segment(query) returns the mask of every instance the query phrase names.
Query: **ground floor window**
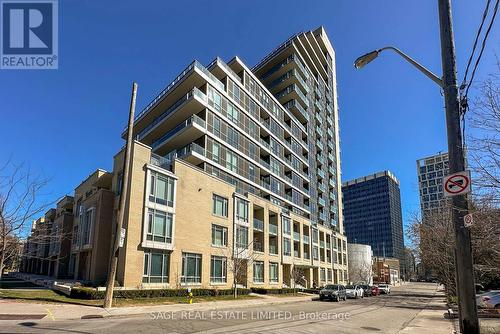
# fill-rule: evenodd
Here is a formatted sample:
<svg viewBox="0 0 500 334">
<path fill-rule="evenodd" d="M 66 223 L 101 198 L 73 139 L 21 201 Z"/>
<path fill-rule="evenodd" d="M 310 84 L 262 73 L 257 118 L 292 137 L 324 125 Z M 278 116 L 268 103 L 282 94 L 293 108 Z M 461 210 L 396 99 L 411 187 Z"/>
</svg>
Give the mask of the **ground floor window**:
<svg viewBox="0 0 500 334">
<path fill-rule="evenodd" d="M 144 260 L 143 283 L 168 283 L 169 267 L 170 258 L 170 254 L 167 252 L 148 251 L 144 253 Z"/>
<path fill-rule="evenodd" d="M 325 270 L 325 268 L 321 268 L 320 271 L 320 279 L 321 281 L 325 281 L 326 277 Z"/>
<path fill-rule="evenodd" d="M 328 269 L 327 272 L 327 279 L 328 281 L 332 281 L 332 269 Z"/>
<path fill-rule="evenodd" d="M 223 283 L 227 282 L 227 261 L 226 257 L 218 256 L 212 256 L 211 259 L 211 264 L 210 279 L 212 283 Z"/>
<path fill-rule="evenodd" d="M 278 282 L 279 278 L 278 265 L 278 263 L 274 263 L 272 262 L 270 263 L 269 264 L 269 278 L 270 282 Z"/>
<path fill-rule="evenodd" d="M 201 283 L 202 256 L 201 254 L 189 253 L 182 253 L 182 268 L 181 283 Z"/>
<path fill-rule="evenodd" d="M 253 265 L 253 281 L 256 282 L 264 282 L 264 262 L 260 261 L 255 261 Z"/>
</svg>

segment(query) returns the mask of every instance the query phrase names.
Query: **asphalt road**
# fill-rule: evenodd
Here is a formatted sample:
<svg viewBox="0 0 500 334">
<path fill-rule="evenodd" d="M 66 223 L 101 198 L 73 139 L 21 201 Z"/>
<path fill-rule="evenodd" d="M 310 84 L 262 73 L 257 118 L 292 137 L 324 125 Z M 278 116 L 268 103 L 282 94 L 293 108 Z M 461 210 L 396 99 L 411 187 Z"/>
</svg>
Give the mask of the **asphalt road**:
<svg viewBox="0 0 500 334">
<path fill-rule="evenodd" d="M 135 333 L 293 333 L 397 333 L 404 330 L 422 309 L 434 309 L 444 310 L 443 305 L 436 305 L 431 301 L 443 300 L 442 296 L 435 295 L 436 284 L 412 283 L 393 290 L 391 294 L 343 302 L 331 302 L 315 300 L 286 304 L 272 305 L 256 308 L 239 308 L 231 310 L 224 309 L 200 312 L 160 312 L 146 315 L 103 319 L 93 319 L 70 321 L 43 322 L 29 321 L 17 323 L 9 321 L 0 322 L 0 333 Z"/>
</svg>

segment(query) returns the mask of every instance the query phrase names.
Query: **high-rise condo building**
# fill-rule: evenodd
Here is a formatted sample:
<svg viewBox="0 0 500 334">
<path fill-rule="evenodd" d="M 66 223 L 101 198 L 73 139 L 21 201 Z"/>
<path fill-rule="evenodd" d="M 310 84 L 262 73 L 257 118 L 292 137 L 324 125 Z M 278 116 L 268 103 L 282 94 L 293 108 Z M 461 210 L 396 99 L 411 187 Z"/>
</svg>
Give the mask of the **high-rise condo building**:
<svg viewBox="0 0 500 334">
<path fill-rule="evenodd" d="M 335 74 L 335 54 L 324 28 L 294 35 L 250 70 L 237 56 L 226 63 L 218 57 L 207 66 L 194 60 L 142 110 L 137 114 L 134 125 L 131 174 L 125 208 L 124 238 L 116 277 L 120 285 L 128 287 L 175 287 L 182 286 L 231 288 L 234 276 L 242 286 L 277 287 L 298 285 L 307 286 L 347 282 L 347 244 L 343 226 L 341 198 L 338 114 Z M 114 207 L 118 207 L 121 190 L 124 150 L 115 155 L 110 188 L 108 174 L 86 182 L 80 193 L 100 189 L 115 192 Z M 94 243 L 84 248 L 79 248 L 74 268 L 75 274 L 89 272 L 85 278 L 98 277 L 92 254 Z M 91 243 L 93 237 L 86 239 L 88 226 L 106 226 L 89 216 L 90 225 L 75 214 L 75 226 L 74 235 Z M 233 272 L 231 264 L 234 256 L 246 260 L 244 274 Z M 82 202 L 81 208 L 76 205 L 76 212 L 98 212 Z"/>
<path fill-rule="evenodd" d="M 348 242 L 370 245 L 375 257 L 398 258 L 402 266 L 404 262 L 404 248 L 403 229 L 399 181 L 390 171 L 385 171 L 348 181 L 343 184 L 343 197 L 345 224 Z"/>
<path fill-rule="evenodd" d="M 445 152 L 417 160 L 417 171 L 419 186 L 420 201 L 422 217 L 424 217 L 428 214 L 445 206 L 446 199 L 443 196 L 443 185 L 442 183 L 443 177 L 447 175 L 449 166 L 448 153 Z"/>
</svg>

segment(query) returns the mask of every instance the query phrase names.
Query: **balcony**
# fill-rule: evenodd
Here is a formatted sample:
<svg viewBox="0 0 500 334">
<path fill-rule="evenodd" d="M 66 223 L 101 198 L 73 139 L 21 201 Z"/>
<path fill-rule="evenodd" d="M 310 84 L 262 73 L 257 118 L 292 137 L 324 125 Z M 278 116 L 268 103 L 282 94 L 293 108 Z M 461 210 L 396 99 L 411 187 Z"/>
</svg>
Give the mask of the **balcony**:
<svg viewBox="0 0 500 334">
<path fill-rule="evenodd" d="M 254 218 L 253 222 L 253 226 L 254 230 L 260 231 L 264 231 L 264 222 L 262 220 L 255 218 Z"/>
<path fill-rule="evenodd" d="M 224 91 L 224 85 L 198 61 L 194 61 L 189 65 L 167 86 L 135 117 L 135 130 L 140 132 L 152 122 L 170 106 L 174 104 L 184 96 L 188 91 L 193 89 L 193 87 L 201 87 L 208 82 L 219 89 Z M 126 138 L 126 128 L 122 133 L 122 137 Z"/>
<path fill-rule="evenodd" d="M 301 123 L 302 122 L 309 121 L 309 115 L 308 113 L 301 104 L 296 101 L 298 100 L 292 99 L 284 104 L 284 106 L 287 110 L 291 111 L 293 115 L 297 117 Z"/>
<path fill-rule="evenodd" d="M 318 204 L 324 207 L 326 206 L 326 202 L 324 198 L 320 197 L 318 197 Z"/>
<path fill-rule="evenodd" d="M 275 94 L 276 99 L 281 100 L 280 102 L 287 101 L 291 99 L 295 99 L 299 101 L 302 105 L 305 108 L 309 107 L 309 101 L 302 91 L 301 90 L 296 84 L 293 84 Z"/>
<path fill-rule="evenodd" d="M 320 240 L 319 245 L 320 243 L 320 248 L 325 248 L 325 241 L 324 240 Z"/>
<path fill-rule="evenodd" d="M 155 153 L 162 155 L 162 152 L 166 153 L 172 150 L 173 148 L 182 146 L 199 138 L 205 131 L 206 125 L 205 121 L 196 115 L 193 115 L 168 131 L 152 143 L 151 146 Z"/>
<path fill-rule="evenodd" d="M 299 232 L 295 232 L 294 230 L 293 235 L 294 242 L 295 241 L 299 242 L 300 240 L 300 234 Z"/>
<path fill-rule="evenodd" d="M 180 149 L 176 151 L 175 157 L 182 158 L 182 159 L 187 161 L 195 165 L 199 164 L 204 159 L 205 155 L 205 149 L 199 145 L 195 143 L 191 143 Z"/>
<path fill-rule="evenodd" d="M 272 254 L 278 254 L 278 246 L 275 244 L 269 244 L 269 253 Z"/>
<path fill-rule="evenodd" d="M 136 135 L 137 140 L 146 142 L 147 143 L 154 137 L 166 130 L 170 124 L 176 124 L 188 115 L 192 115 L 202 110 L 207 105 L 207 96 L 197 88 L 195 88 L 183 96 L 164 111 Z M 169 122 L 162 123 L 168 117 Z M 182 112 L 177 113 L 177 112 L 182 110 Z"/>
<path fill-rule="evenodd" d="M 310 239 L 308 235 L 303 235 L 303 243 L 305 244 L 309 244 Z"/>
</svg>

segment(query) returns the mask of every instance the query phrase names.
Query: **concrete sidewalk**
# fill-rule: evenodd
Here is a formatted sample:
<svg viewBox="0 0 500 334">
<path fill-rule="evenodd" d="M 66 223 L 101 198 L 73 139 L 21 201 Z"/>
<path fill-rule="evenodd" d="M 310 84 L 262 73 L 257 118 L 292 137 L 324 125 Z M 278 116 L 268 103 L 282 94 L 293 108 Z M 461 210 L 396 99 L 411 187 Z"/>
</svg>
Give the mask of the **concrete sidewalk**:
<svg viewBox="0 0 500 334">
<path fill-rule="evenodd" d="M 311 301 L 314 296 L 305 294 L 304 296 L 296 297 L 281 297 L 267 296 L 262 298 L 238 300 L 234 301 L 216 301 L 188 304 L 171 304 L 147 306 L 114 307 L 109 309 L 105 309 L 98 307 L 68 304 L 42 303 L 15 302 L 8 300 L 0 300 L 0 320 L 15 320 L 20 319 L 24 320 L 35 319 L 42 321 L 72 320 L 90 318 L 117 317 L 165 312 L 200 311 L 227 309 L 262 306 Z"/>
</svg>

